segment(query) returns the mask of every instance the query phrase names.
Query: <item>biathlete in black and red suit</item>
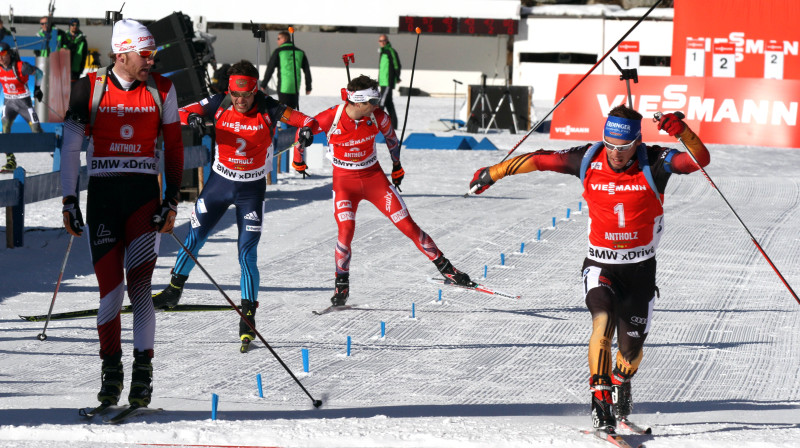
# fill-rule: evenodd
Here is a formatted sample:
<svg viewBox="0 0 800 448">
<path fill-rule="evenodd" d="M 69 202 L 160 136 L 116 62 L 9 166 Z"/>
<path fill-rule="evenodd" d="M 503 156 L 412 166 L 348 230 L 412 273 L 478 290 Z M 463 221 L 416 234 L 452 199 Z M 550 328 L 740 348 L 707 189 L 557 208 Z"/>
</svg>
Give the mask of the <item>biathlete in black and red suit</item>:
<svg viewBox="0 0 800 448">
<path fill-rule="evenodd" d="M 691 155 L 671 148 L 644 145 L 641 139 L 641 114 L 624 106 L 618 106 L 611 110 L 605 124 L 603 141 L 559 151 L 542 150 L 518 156 L 501 163 L 477 170 L 470 185 L 479 195 L 502 177 L 535 171 L 553 171 L 580 177 L 589 211 L 589 238 L 588 253 L 583 264 L 584 299 L 592 317 L 592 330 L 588 354 L 593 424 L 598 429 L 615 428 L 617 418 L 624 419 L 630 414 L 632 404 L 630 380 L 637 371 L 643 356 L 643 344 L 649 332 L 654 303 L 658 293 L 656 285 L 656 249 L 664 230 L 663 201 L 667 182 L 672 174 L 684 175 L 699 170 Z M 658 129 L 666 131 L 670 136 L 681 138 L 702 167 L 710 162 L 709 152 L 697 135 L 675 114 L 666 114 L 659 120 Z M 612 341 L 616 332 L 618 349 L 612 371 Z"/>
<path fill-rule="evenodd" d="M 352 80 L 346 88 L 346 102 L 322 112 L 314 117 L 321 128 L 312 132 L 327 132 L 329 157 L 333 166 L 333 195 L 334 215 L 338 228 L 338 236 L 335 252 L 336 277 L 334 294 L 331 300 L 334 306 L 343 306 L 349 295 L 349 269 L 356 214 L 360 201 L 365 200 L 370 202 L 389 218 L 400 231 L 409 238 L 426 257 L 434 263 L 442 274 L 461 285 L 474 286 L 468 275 L 455 269 L 439 249 L 431 237 L 420 228 L 411 217 L 406 206 L 397 189 L 405 174 L 400 162 L 400 147 L 389 117 L 379 107 L 380 95 L 376 81 L 363 75 Z M 379 163 L 375 149 L 375 139 L 379 132 L 383 134 L 393 162 L 392 178 L 394 185 L 390 184 Z M 301 150 L 296 149 L 293 166 L 304 166 Z"/>
<path fill-rule="evenodd" d="M 85 137 L 90 138 L 86 158 L 89 177 L 87 200 L 88 239 L 100 293 L 100 302 L 97 321 L 102 362 L 102 383 L 98 398 L 100 402 L 117 404 L 123 385 L 120 311 L 126 287 L 133 310 L 133 364 L 129 403 L 146 407 L 150 403 L 152 392 L 152 359 L 154 352 L 155 318 L 151 295 L 151 279 L 157 257 L 161 232 L 171 232 L 177 209 L 177 198 L 183 171 L 183 149 L 176 93 L 171 81 L 150 71 L 156 47 L 154 37 L 141 23 L 126 19 L 115 23 L 112 33 L 113 64 L 73 83 L 64 130 L 63 155 L 61 161 L 64 224 L 68 233 L 81 237 L 83 224 L 77 197 L 81 147 Z M 162 202 L 158 179 L 160 157 L 155 145 L 159 135 L 163 135 L 166 195 Z"/>
<path fill-rule="evenodd" d="M 195 257 L 206 242 L 210 233 L 230 206 L 235 204 L 238 232 L 238 255 L 241 273 L 242 312 L 254 326 L 260 278 L 257 263 L 257 249 L 262 231 L 266 177 L 272 169 L 275 130 L 279 121 L 298 128 L 303 135 L 311 136 L 309 127 L 319 128 L 315 120 L 278 102 L 257 89 L 257 70 L 249 61 L 242 61 L 229 68 L 229 96 L 218 94 L 184 107 L 179 110 L 182 124 L 199 123 L 206 119 L 215 121 L 216 149 L 211 173 L 196 203 L 190 220 L 191 228 L 184 244 Z M 184 284 L 195 264 L 182 248 L 172 271 L 171 284 L 153 298 L 156 307 L 173 307 L 178 303 Z M 254 339 L 254 333 L 245 322 L 240 321 L 240 337 L 246 345 Z M 307 145 L 309 141 L 301 138 L 300 145 Z"/>
</svg>

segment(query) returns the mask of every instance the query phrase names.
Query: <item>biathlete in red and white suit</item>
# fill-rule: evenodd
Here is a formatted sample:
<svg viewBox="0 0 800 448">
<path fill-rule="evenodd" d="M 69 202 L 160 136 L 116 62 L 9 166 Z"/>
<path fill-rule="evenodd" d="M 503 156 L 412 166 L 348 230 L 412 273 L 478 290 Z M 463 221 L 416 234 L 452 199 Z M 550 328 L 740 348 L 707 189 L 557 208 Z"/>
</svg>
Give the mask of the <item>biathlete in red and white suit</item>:
<svg viewBox="0 0 800 448">
<path fill-rule="evenodd" d="M 667 182 L 672 174 L 688 174 L 700 169 L 689 154 L 670 148 L 644 145 L 641 140 L 641 114 L 624 106 L 618 106 L 611 110 L 605 124 L 603 141 L 559 151 L 538 151 L 522 155 L 490 167 L 478 169 L 470 185 L 479 194 L 498 180 L 506 176 L 536 171 L 552 171 L 574 175 L 581 179 L 589 211 L 589 238 L 588 253 L 583 265 L 584 299 L 592 316 L 593 328 L 588 350 L 593 421 L 596 428 L 604 429 L 616 426 L 616 418 L 624 419 L 630 414 L 632 402 L 630 380 L 637 371 L 643 356 L 642 348 L 649 331 L 654 302 L 658 294 L 656 283 L 656 249 L 664 230 L 663 201 Z M 693 131 L 675 114 L 665 114 L 658 123 L 658 129 L 666 131 L 670 136 L 681 138 L 702 167 L 710 162 L 709 152 Z M 612 340 L 616 330 L 618 350 L 612 371 Z"/>
<path fill-rule="evenodd" d="M 44 96 L 40 88 L 41 80 L 43 76 L 42 71 L 26 62 L 20 61 L 17 54 L 12 50 L 7 42 L 0 42 L 0 83 L 2 87 L 4 98 L 1 115 L 2 119 L 2 133 L 9 133 L 12 125 L 17 116 L 21 115 L 27 122 L 34 133 L 41 133 L 42 129 L 38 117 L 33 108 L 32 96 L 28 86 L 28 82 L 31 75 L 35 76 L 35 86 L 33 96 L 40 102 Z M 14 154 L 8 151 L 6 164 L 2 168 L 2 172 L 13 171 L 17 166 Z"/>
<path fill-rule="evenodd" d="M 356 214 L 359 204 L 363 200 L 369 201 L 394 223 L 397 228 L 406 235 L 429 260 L 433 261 L 442 274 L 462 285 L 474 285 L 468 275 L 455 269 L 429 236 L 415 223 L 397 189 L 405 175 L 400 162 L 400 148 L 389 118 L 378 106 L 380 97 L 376 81 L 363 75 L 352 80 L 346 90 L 347 102 L 324 111 L 314 117 L 328 137 L 329 153 L 333 166 L 333 194 L 334 216 L 338 226 L 338 238 L 335 250 L 336 278 L 334 295 L 331 300 L 334 306 L 343 306 L 349 295 L 349 269 Z M 390 184 L 379 163 L 375 149 L 375 139 L 379 132 L 383 134 L 393 162 L 392 176 L 394 185 Z M 296 150 L 294 167 L 302 163 L 302 155 Z"/>
<path fill-rule="evenodd" d="M 185 124 L 202 122 L 206 119 L 215 121 L 216 150 L 211 172 L 196 203 L 190 220 L 191 228 L 184 244 L 195 257 L 206 242 L 210 233 L 231 205 L 235 206 L 238 231 L 238 256 L 241 269 L 241 285 L 242 313 L 254 324 L 260 278 L 257 263 L 257 249 L 262 231 L 266 177 L 271 170 L 276 126 L 280 121 L 307 131 L 302 133 L 311 136 L 309 127 L 319 128 L 315 120 L 278 102 L 257 89 L 258 70 L 248 61 L 242 61 L 233 65 L 229 71 L 229 95 L 218 94 L 180 109 L 181 122 Z M 156 307 L 173 307 L 178 303 L 184 284 L 195 264 L 182 248 L 178 254 L 169 286 L 153 298 Z M 240 321 L 240 338 L 248 343 L 254 339 L 254 333 L 245 322 Z M 308 144 L 307 140 L 301 139 L 300 144 Z"/>
<path fill-rule="evenodd" d="M 152 359 L 154 352 L 155 318 L 151 295 L 151 279 L 157 257 L 161 232 L 171 232 L 177 209 L 177 198 L 183 171 L 183 149 L 176 94 L 171 80 L 150 72 L 156 47 L 152 34 L 139 22 L 127 19 L 116 22 L 113 28 L 111 46 L 114 53 L 114 63 L 73 83 L 64 129 L 63 155 L 61 161 L 64 225 L 70 234 L 81 236 L 83 223 L 78 202 L 80 153 L 84 137 L 90 138 L 86 158 L 88 172 L 87 218 L 90 249 L 100 292 L 100 302 L 97 320 L 102 363 L 102 383 L 98 401 L 115 404 L 119 400 L 123 380 L 120 312 L 126 288 L 133 310 L 133 363 L 129 403 L 144 406 L 150 403 L 152 391 Z M 166 195 L 162 202 L 158 179 L 160 151 L 155 148 L 159 133 L 163 135 Z"/>
</svg>

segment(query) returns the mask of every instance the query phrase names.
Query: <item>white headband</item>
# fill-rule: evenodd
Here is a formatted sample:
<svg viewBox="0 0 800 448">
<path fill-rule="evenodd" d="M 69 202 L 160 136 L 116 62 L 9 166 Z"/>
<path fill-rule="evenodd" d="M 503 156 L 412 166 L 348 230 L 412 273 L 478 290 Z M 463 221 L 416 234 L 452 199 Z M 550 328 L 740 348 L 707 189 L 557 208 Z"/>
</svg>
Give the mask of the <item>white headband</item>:
<svg viewBox="0 0 800 448">
<path fill-rule="evenodd" d="M 137 21 L 129 19 L 124 19 L 115 23 L 113 29 L 111 43 L 113 53 L 117 54 L 140 50 L 148 47 L 155 48 L 156 45 L 154 37 L 146 27 Z"/>
<path fill-rule="evenodd" d="M 354 103 L 362 103 L 367 102 L 371 99 L 379 100 L 381 96 L 379 92 L 376 88 L 370 88 L 363 90 L 355 91 L 355 92 L 347 90 L 347 99 Z"/>
</svg>

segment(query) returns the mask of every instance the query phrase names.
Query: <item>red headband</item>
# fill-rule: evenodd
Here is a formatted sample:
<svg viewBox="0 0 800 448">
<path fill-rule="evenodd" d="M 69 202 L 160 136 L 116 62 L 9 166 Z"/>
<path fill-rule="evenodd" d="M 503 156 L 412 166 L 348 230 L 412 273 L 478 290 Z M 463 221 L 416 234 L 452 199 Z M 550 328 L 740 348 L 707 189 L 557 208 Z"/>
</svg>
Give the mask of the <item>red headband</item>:
<svg viewBox="0 0 800 448">
<path fill-rule="evenodd" d="M 253 77 L 241 75 L 232 75 L 229 79 L 229 87 L 228 85 L 230 91 L 247 92 L 256 91 L 257 79 Z"/>
</svg>

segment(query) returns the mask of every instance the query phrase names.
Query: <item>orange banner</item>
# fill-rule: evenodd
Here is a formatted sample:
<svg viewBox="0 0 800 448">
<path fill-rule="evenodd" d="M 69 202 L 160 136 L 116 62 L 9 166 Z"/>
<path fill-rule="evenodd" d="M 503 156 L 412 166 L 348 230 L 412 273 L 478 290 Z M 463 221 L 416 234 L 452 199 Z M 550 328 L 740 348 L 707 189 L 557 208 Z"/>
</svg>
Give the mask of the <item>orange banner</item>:
<svg viewBox="0 0 800 448">
<path fill-rule="evenodd" d="M 800 19 L 800 0 L 674 0 L 673 37 L 671 67 L 671 75 L 680 76 L 690 73 L 694 76 L 702 76 L 690 67 L 687 73 L 687 50 L 696 49 L 697 41 L 702 41 L 705 69 L 704 76 L 712 76 L 712 53 L 714 44 L 727 41 L 735 46 L 735 77 L 765 78 L 765 66 L 767 62 L 766 47 L 772 41 L 783 44 L 784 60 L 780 61 L 784 79 L 800 80 L 800 33 L 796 30 Z M 689 51 L 689 59 L 694 58 L 699 54 Z M 693 60 L 689 63 L 698 63 Z"/>
<path fill-rule="evenodd" d="M 645 118 L 642 125 L 643 141 L 648 142 L 676 142 L 672 137 L 658 131 L 649 121 L 657 111 L 670 112 L 679 110 L 685 113 L 687 124 L 707 143 L 800 148 L 800 130 L 798 126 L 798 106 L 800 102 L 800 81 L 745 78 L 708 78 L 675 76 L 669 77 L 640 77 L 637 84 L 632 83 L 633 105 Z M 606 115 L 610 109 L 619 104 L 627 104 L 627 92 L 625 84 L 615 75 L 593 75 L 586 78 L 554 112 L 550 129 L 550 137 L 556 139 L 597 141 L 601 139 Z M 556 98 L 562 98 L 578 81 L 582 75 L 559 75 Z"/>
</svg>

